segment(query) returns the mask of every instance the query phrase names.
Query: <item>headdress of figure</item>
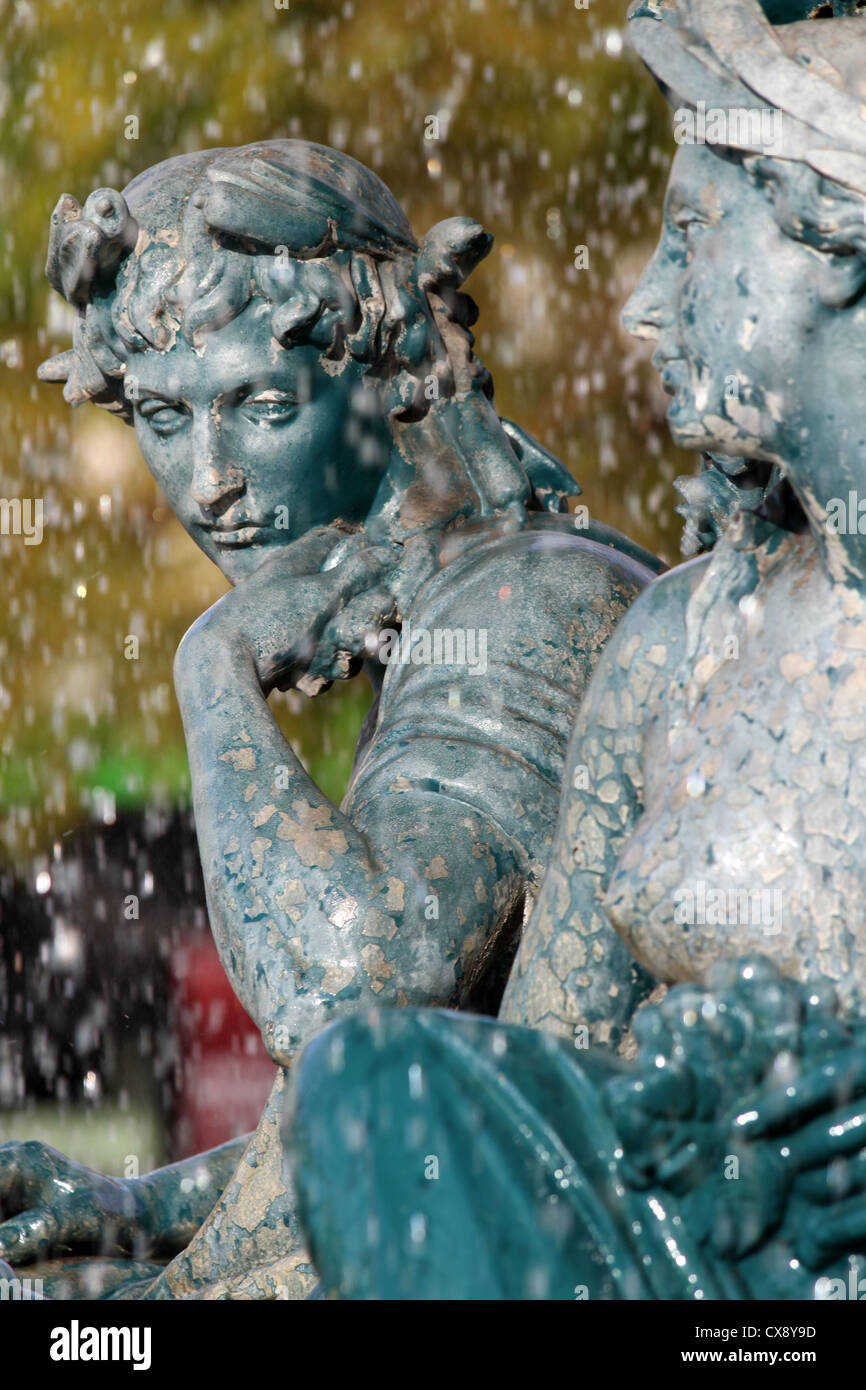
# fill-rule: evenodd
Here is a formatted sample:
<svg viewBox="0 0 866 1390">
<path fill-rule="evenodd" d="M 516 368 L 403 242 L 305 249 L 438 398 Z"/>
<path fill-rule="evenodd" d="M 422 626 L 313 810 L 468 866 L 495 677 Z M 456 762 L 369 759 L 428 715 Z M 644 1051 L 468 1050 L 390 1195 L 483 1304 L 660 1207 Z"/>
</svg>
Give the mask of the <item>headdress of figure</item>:
<svg viewBox="0 0 866 1390">
<path fill-rule="evenodd" d="M 866 0 L 835 0 L 835 4 L 800 0 L 633 0 L 628 15 L 632 41 L 673 109 L 736 112 L 720 126 L 726 152 L 741 158 L 748 173 L 768 189 L 781 230 L 818 249 L 866 259 Z M 800 507 L 777 470 L 745 460 L 724 460 L 706 455 L 700 475 L 676 480 L 684 500 L 677 509 L 687 519 L 683 545 L 685 554 L 712 547 L 732 510 L 757 508 L 795 530 L 804 524 Z M 770 110 L 777 119 L 761 119 Z"/>
<path fill-rule="evenodd" d="M 81 207 L 71 195 L 62 196 L 52 217 L 46 274 L 53 287 L 78 311 L 72 348 L 41 365 L 42 380 L 64 382 L 64 396 L 73 406 L 89 400 L 131 421 L 136 351 L 168 351 L 180 337 L 199 350 L 207 333 L 235 318 L 256 294 L 273 305 L 272 332 L 284 347 L 311 342 L 333 361 L 347 354 L 363 364 L 381 394 L 392 428 L 423 421 L 437 402 L 458 397 L 477 424 L 492 393 L 490 376 L 472 350 L 476 305 L 459 286 L 490 249 L 493 238 L 469 217 L 441 221 L 418 243 L 398 202 L 377 176 L 346 154 L 302 140 L 273 140 L 239 148 L 208 150 L 172 158 L 142 173 L 122 192 L 98 188 Z M 562 465 L 508 422 L 500 422 L 487 411 L 481 429 L 487 447 L 472 448 L 467 434 L 443 469 L 462 472 L 455 491 L 475 500 L 455 507 L 481 516 L 516 505 L 563 510 L 565 495 L 580 491 Z M 443 500 L 450 485 L 439 480 Z"/>
<path fill-rule="evenodd" d="M 696 108 L 699 101 L 709 108 L 741 111 L 775 109 L 784 118 L 772 129 L 765 121 L 729 121 L 724 143 L 746 155 L 763 155 L 806 165 L 820 175 L 866 198 L 866 7 L 861 0 L 836 0 L 836 4 L 811 4 L 801 0 L 697 0 L 634 0 L 629 11 L 629 31 L 636 49 L 673 106 Z"/>
</svg>

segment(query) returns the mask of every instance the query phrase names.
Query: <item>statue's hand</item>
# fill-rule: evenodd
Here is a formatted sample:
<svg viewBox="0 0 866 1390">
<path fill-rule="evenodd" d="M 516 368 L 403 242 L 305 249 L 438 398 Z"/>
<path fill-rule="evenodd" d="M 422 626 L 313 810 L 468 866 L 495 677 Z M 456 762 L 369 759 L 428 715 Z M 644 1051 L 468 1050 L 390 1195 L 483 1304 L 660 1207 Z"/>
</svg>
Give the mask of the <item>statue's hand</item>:
<svg viewBox="0 0 866 1390">
<path fill-rule="evenodd" d="M 263 690 L 294 686 L 316 694 L 316 682 L 306 682 L 306 673 L 328 622 L 356 596 L 369 591 L 379 620 L 384 623 L 395 610 L 395 600 L 377 584 L 381 577 L 396 566 L 401 547 L 386 545 L 372 547 L 361 532 L 347 538 L 333 528 L 319 528 L 265 559 L 258 569 L 208 610 L 189 630 L 178 651 L 178 660 L 205 658 L 215 642 L 245 651 L 251 658 Z M 327 678 L 318 677 L 318 689 L 326 683 Z M 331 555 L 336 562 L 321 568 Z M 351 674 L 347 668 L 335 674 Z"/>
<path fill-rule="evenodd" d="M 660 1185 L 682 1199 L 692 1233 L 728 1258 L 740 1258 L 759 1246 L 769 1233 L 783 1227 L 800 1254 L 802 1232 L 797 1222 L 802 1206 L 798 1189 L 807 1171 L 864 1144 L 858 1120 L 866 1085 L 866 1052 L 837 1013 L 832 988 L 786 980 L 767 958 L 749 957 L 737 962 L 717 962 L 710 974 L 710 988 L 682 984 L 671 989 L 663 1003 L 643 1009 L 632 1023 L 639 1046 L 636 1070 L 607 1083 L 607 1101 L 624 1143 L 627 1167 L 636 1185 Z"/>
<path fill-rule="evenodd" d="M 394 547 L 394 559 L 372 588 L 366 589 L 349 600 L 325 626 L 308 669 L 310 680 L 322 679 L 328 682 L 353 674 L 360 660 L 376 652 L 378 635 L 384 629 L 403 621 L 421 587 L 443 563 L 445 538 L 441 531 L 432 529 Z M 454 539 L 449 537 L 449 543 L 454 547 Z"/>
<path fill-rule="evenodd" d="M 746 1129 L 750 1137 L 757 1136 L 783 1153 L 790 1178 L 792 1202 L 786 1226 L 796 1253 L 808 1268 L 819 1269 L 828 1259 L 866 1250 L 866 1121 L 866 1060 L 860 1036 L 853 1046 L 799 1073 L 792 1083 L 768 1087 L 750 1109 Z"/>
<path fill-rule="evenodd" d="M 76 1248 L 97 1246 L 103 1254 L 117 1248 L 128 1252 L 147 1243 L 146 1211 L 137 1196 L 134 1181 L 104 1177 L 63 1156 L 54 1149 L 38 1141 L 12 1141 L 0 1145 L 0 1257 L 15 1266 L 46 1257 L 55 1246 Z"/>
</svg>

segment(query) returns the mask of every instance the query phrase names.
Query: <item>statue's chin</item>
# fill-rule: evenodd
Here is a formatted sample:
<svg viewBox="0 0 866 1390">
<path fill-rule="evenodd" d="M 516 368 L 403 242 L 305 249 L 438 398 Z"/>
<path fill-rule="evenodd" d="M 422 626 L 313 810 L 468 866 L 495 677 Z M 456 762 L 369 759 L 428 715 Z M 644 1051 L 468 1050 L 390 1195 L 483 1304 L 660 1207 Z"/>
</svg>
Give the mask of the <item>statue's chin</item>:
<svg viewBox="0 0 866 1390">
<path fill-rule="evenodd" d="M 675 444 L 685 450 L 728 454 L 728 448 L 721 448 L 716 436 L 705 425 L 699 417 L 680 415 L 675 405 L 668 411 L 668 422 L 671 435 Z"/>
<path fill-rule="evenodd" d="M 205 551 L 217 566 L 226 580 L 234 586 L 254 573 L 279 547 L 272 543 L 267 545 L 255 545 L 240 547 L 213 548 L 213 551 Z"/>
<path fill-rule="evenodd" d="M 755 440 L 740 435 L 735 426 L 721 415 L 714 415 L 710 412 L 699 416 L 693 403 L 684 404 L 677 400 L 670 405 L 667 414 L 668 426 L 674 443 L 683 450 L 714 454 L 727 458 L 735 458 L 754 455 Z M 719 431 L 724 427 L 724 435 Z"/>
</svg>

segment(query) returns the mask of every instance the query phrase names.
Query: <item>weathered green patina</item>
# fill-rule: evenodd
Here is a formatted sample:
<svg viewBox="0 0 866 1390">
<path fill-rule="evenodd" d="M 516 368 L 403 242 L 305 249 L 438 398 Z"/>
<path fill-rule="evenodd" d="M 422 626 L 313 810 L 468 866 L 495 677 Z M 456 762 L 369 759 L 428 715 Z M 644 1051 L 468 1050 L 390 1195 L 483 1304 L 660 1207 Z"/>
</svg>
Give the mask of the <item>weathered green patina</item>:
<svg viewBox="0 0 866 1390">
<path fill-rule="evenodd" d="M 165 1271 L 128 1262 L 54 1267 L 47 1290 L 73 1296 L 97 1286 L 121 1296 L 304 1296 L 315 1280 L 299 1235 L 278 1132 L 285 1073 L 301 1045 L 328 1021 L 372 1005 L 438 1004 L 495 1011 L 529 903 L 539 886 L 554 830 L 569 730 L 597 658 L 629 604 L 663 566 L 595 520 L 577 529 L 563 503 L 578 487 L 555 458 L 493 409 L 491 379 L 473 352 L 474 304 L 459 286 L 492 244 L 480 225 L 462 217 L 438 223 L 419 244 L 395 200 L 375 175 L 336 150 L 291 140 L 180 156 L 144 173 L 123 192 L 99 189 L 82 206 L 64 195 L 53 217 L 47 271 L 51 282 L 79 311 L 73 349 L 42 367 L 73 405 L 91 400 L 132 422 L 144 457 L 181 522 L 235 586 L 189 630 L 176 656 L 176 688 L 184 720 L 211 925 L 227 974 L 280 1071 L 256 1136 L 140 1180 L 104 1180 L 37 1146 L 0 1148 L 0 1254 L 16 1264 L 61 1251 L 180 1252 Z M 266 702 L 271 689 L 293 686 L 310 695 L 365 668 L 376 695 L 341 808 L 326 799 L 284 740 Z"/>
<path fill-rule="evenodd" d="M 351 1021 L 313 1043 L 299 1069 L 295 1145 L 304 1218 L 327 1289 L 351 1297 L 848 1297 L 862 1277 L 866 1244 L 862 1126 L 866 1119 L 863 1019 L 866 1014 L 866 550 L 859 506 L 866 465 L 862 395 L 866 261 L 866 17 L 857 5 L 766 4 L 771 24 L 755 0 L 649 0 L 631 7 L 633 40 L 672 103 L 684 139 L 671 173 L 660 246 L 624 313 L 630 331 L 654 341 L 674 439 L 717 460 L 761 466 L 781 479 L 757 506 L 735 512 L 710 553 L 658 579 L 629 610 L 599 661 L 574 729 L 553 856 L 494 1025 L 420 1013 Z M 692 511 L 697 550 L 717 521 L 705 496 Z"/>
<path fill-rule="evenodd" d="M 866 1113 L 863 1020 L 845 1022 L 835 1015 L 831 990 L 786 980 L 765 956 L 713 966 L 709 987 L 679 985 L 637 1015 L 638 1057 L 629 1063 L 604 1046 L 588 1048 L 546 1032 L 438 1011 L 409 1010 L 358 1016 L 327 1030 L 305 1049 L 287 1140 L 295 1158 L 302 1219 L 327 1293 L 350 1299 L 649 1299 L 848 1298 L 866 1274 L 861 1124 Z"/>
</svg>

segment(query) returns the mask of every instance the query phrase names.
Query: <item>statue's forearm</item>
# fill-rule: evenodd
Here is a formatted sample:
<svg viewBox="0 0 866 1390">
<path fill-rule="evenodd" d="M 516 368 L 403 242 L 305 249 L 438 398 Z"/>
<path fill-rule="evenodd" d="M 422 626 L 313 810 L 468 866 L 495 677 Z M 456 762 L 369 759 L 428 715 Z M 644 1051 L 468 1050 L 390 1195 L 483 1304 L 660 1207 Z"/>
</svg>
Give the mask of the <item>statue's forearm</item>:
<svg viewBox="0 0 866 1390">
<path fill-rule="evenodd" d="M 334 807 L 312 781 L 284 737 L 261 690 L 252 661 L 242 644 L 192 630 L 182 645 L 175 664 L 175 683 L 184 723 L 195 804 L 197 830 L 209 894 L 216 897 L 218 907 L 231 899 L 233 917 L 237 900 L 248 924 L 256 920 L 248 899 L 279 885 L 272 870 L 304 870 L 305 883 L 325 888 L 347 874 L 355 886 L 377 870 L 369 844 L 351 821 Z"/>
<path fill-rule="evenodd" d="M 212 926 L 223 964 L 242 1003 L 258 1025 L 274 1061 L 287 1066 L 308 1036 L 347 1009 L 370 1004 L 450 1002 L 461 977 L 460 952 L 471 936 L 482 943 L 523 889 L 510 842 L 480 815 L 433 792 L 388 792 L 366 809 L 363 831 L 326 799 L 293 754 L 270 711 L 244 646 L 219 633 L 191 630 L 176 662 L 176 684 L 187 736 L 197 826 Z"/>
<path fill-rule="evenodd" d="M 175 668 L 176 687 L 185 726 L 197 828 L 212 927 L 224 963 L 245 1006 L 257 1017 L 254 981 L 246 980 L 245 957 L 260 964 L 275 951 L 274 920 L 292 936 L 292 923 L 333 916 L 341 921 L 340 902 L 370 896 L 377 869 L 367 839 L 322 794 L 285 740 L 261 690 L 253 664 L 241 645 L 192 631 L 181 648 Z"/>
<path fill-rule="evenodd" d="M 172 1253 L 186 1245 L 206 1218 L 224 1191 L 236 1169 L 250 1140 L 250 1134 L 232 1140 L 217 1148 L 163 1167 L 137 1179 L 128 1180 L 141 1213 L 143 1226 L 151 1239 L 154 1249 Z"/>
</svg>

